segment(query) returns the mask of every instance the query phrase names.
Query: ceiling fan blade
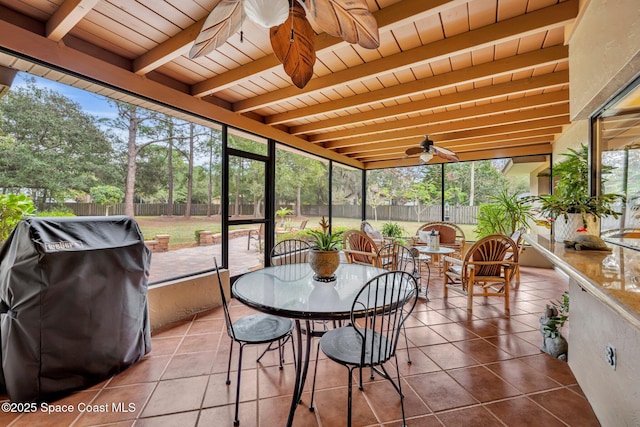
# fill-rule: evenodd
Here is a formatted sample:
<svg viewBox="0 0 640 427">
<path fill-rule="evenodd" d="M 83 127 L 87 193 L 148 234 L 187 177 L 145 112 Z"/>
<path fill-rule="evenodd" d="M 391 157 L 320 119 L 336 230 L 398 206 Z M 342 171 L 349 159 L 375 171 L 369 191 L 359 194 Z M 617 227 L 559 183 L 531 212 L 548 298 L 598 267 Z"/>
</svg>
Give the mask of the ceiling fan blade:
<svg viewBox="0 0 640 427">
<path fill-rule="evenodd" d="M 431 150 L 433 154 L 444 159 L 448 160 L 452 162 L 458 162 L 459 160 L 458 155 L 453 152 L 445 148 L 431 146 Z"/>
<path fill-rule="evenodd" d="M 405 151 L 406 155 L 410 156 L 413 155 L 418 154 L 424 151 L 425 150 L 421 147 L 410 147 Z"/>
</svg>

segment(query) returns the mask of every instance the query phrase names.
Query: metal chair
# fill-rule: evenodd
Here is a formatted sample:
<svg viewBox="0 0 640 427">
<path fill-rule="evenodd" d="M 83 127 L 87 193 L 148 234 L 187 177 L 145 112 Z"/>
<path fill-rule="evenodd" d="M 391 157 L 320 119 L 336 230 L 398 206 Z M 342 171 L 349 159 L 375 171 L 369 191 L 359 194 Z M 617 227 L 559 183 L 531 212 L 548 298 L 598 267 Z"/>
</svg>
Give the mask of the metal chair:
<svg viewBox="0 0 640 427">
<path fill-rule="evenodd" d="M 347 262 L 351 263 L 378 266 L 377 256 L 378 248 L 375 242 L 364 232 L 357 230 L 347 230 L 343 236 L 343 251 L 346 257 Z"/>
<path fill-rule="evenodd" d="M 265 314 L 256 314 L 245 316 L 232 322 L 229 312 L 226 298 L 217 262 L 214 256 L 214 265 L 218 281 L 228 335 L 231 339 L 226 384 L 230 385 L 230 370 L 234 343 L 238 342 L 240 349 L 238 364 L 234 421 L 234 425 L 239 425 L 238 412 L 242 366 L 242 358 L 244 346 L 250 344 L 270 344 L 258 358 L 258 363 L 267 351 L 278 350 L 279 354 L 279 366 L 282 370 L 283 354 L 283 347 L 287 340 L 290 340 L 294 351 L 294 364 L 295 362 L 295 350 L 293 344 L 292 333 L 294 325 L 293 320 Z M 272 347 L 277 341 L 277 348 Z"/>
<path fill-rule="evenodd" d="M 258 243 L 258 249 L 261 253 L 262 252 L 262 248 L 264 236 L 264 224 L 260 224 L 259 228 L 257 229 L 250 229 L 248 233 L 247 248 L 249 251 L 251 243 L 251 240 L 256 240 Z"/>
<path fill-rule="evenodd" d="M 414 252 L 410 249 L 397 243 L 390 243 L 381 247 L 378 252 L 378 257 L 379 267 L 392 271 L 403 271 L 412 275 L 417 281 L 421 280 L 417 261 L 414 256 Z M 408 339 L 406 333 L 405 325 L 403 324 L 402 332 L 404 336 L 407 352 L 408 364 L 412 363 L 410 355 Z"/>
<path fill-rule="evenodd" d="M 447 298 L 449 289 L 467 296 L 467 310 L 472 313 L 473 296 L 496 296 L 503 297 L 505 301 L 505 311 L 509 313 L 509 291 L 511 279 L 518 261 L 518 252 L 515 242 L 505 235 L 497 234 L 484 237 L 475 243 L 467 252 L 463 260 L 444 256 L 445 271 L 444 280 L 444 297 Z M 477 292 L 473 289 L 477 286 L 481 287 L 482 292 Z M 510 251 L 514 255 L 507 260 L 507 255 Z"/>
<path fill-rule="evenodd" d="M 405 424 L 404 398 L 401 387 L 400 373 L 396 356 L 397 341 L 402 327 L 415 306 L 418 293 L 417 282 L 412 274 L 401 271 L 389 271 L 381 274 L 367 282 L 355 298 L 351 308 L 350 325 L 327 331 L 320 341 L 320 347 L 328 358 L 348 368 L 348 403 L 347 426 L 351 426 L 353 370 L 371 366 L 379 375 L 390 381 L 400 396 L 403 422 Z M 397 383 L 385 369 L 385 363 L 393 358 L 395 363 Z"/>
<path fill-rule="evenodd" d="M 299 263 L 306 263 L 309 259 L 309 252 L 311 247 L 309 243 L 303 240 L 295 239 L 287 239 L 279 242 L 272 248 L 270 255 L 271 265 L 281 265 Z"/>
</svg>

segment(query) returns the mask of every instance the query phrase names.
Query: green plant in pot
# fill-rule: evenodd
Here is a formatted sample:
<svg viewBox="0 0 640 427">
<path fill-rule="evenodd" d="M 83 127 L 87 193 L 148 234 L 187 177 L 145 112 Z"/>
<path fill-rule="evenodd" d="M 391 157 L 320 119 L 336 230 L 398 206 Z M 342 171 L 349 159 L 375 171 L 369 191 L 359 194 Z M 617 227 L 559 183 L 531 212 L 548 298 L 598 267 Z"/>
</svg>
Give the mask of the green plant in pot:
<svg viewBox="0 0 640 427">
<path fill-rule="evenodd" d="M 402 240 L 401 238 L 405 232 L 404 228 L 399 225 L 398 223 L 394 222 L 388 222 L 383 224 L 380 231 L 383 236 L 388 239 L 392 241 L 397 241 L 402 244 Z"/>
<path fill-rule="evenodd" d="M 330 282 L 336 280 L 335 272 L 339 266 L 340 261 L 339 254 L 339 246 L 341 242 L 342 232 L 330 233 L 329 228 L 329 224 L 324 215 L 320 222 L 321 230 L 308 230 L 307 234 L 313 239 L 314 243 L 310 251 L 309 258 L 309 263 L 315 274 L 314 280 L 325 282 Z"/>
<path fill-rule="evenodd" d="M 541 325 L 540 329 L 543 336 L 543 341 L 540 349 L 550 355 L 566 361 L 568 349 L 568 342 L 562 334 L 562 328 L 568 319 L 569 309 L 569 296 L 568 292 L 564 292 L 561 299 L 546 306 L 544 313 L 540 320 Z"/>
<path fill-rule="evenodd" d="M 589 195 L 588 178 L 590 173 L 587 148 L 583 143 L 580 150 L 568 149 L 568 153 L 563 154 L 565 159 L 555 164 L 552 170 L 552 178 L 556 178 L 554 194 L 538 196 L 534 199 L 538 202 L 541 215 L 555 225 L 554 232 L 556 241 L 573 240 L 577 231 L 587 231 L 591 234 L 599 235 L 598 221 L 601 217 L 610 216 L 617 218 L 621 213 L 615 210 L 614 206 L 617 201 L 625 199 L 621 195 L 610 193 L 593 196 Z M 612 168 L 604 166 L 601 171 L 603 175 L 607 174 Z"/>
<path fill-rule="evenodd" d="M 477 226 L 475 230 L 479 238 L 492 234 L 502 234 L 511 236 L 516 230 L 527 227 L 530 220 L 535 220 L 532 211 L 531 198 L 519 196 L 517 192 L 510 193 L 506 190 L 502 190 L 499 194 L 491 197 L 492 203 L 480 205 L 477 220 Z"/>
</svg>

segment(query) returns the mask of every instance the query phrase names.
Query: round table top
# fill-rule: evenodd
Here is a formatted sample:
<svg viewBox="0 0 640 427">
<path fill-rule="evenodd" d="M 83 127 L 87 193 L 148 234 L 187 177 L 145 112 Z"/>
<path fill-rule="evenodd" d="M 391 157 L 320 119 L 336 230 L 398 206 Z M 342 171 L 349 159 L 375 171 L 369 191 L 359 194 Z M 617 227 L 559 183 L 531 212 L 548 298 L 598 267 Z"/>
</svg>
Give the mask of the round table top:
<svg viewBox="0 0 640 427">
<path fill-rule="evenodd" d="M 302 263 L 269 267 L 242 275 L 233 285 L 233 294 L 240 301 L 249 306 L 266 313 L 292 318 L 322 320 L 333 320 L 349 318 L 353 302 L 360 289 L 370 280 L 387 270 L 371 266 L 355 264 L 341 264 L 336 272 L 337 281 L 325 283 L 313 280 L 314 273 L 308 263 Z"/>
<path fill-rule="evenodd" d="M 450 254 L 455 252 L 455 249 L 441 246 L 440 245 L 439 249 L 433 249 L 428 246 L 415 246 L 420 253 L 435 254 Z"/>
</svg>

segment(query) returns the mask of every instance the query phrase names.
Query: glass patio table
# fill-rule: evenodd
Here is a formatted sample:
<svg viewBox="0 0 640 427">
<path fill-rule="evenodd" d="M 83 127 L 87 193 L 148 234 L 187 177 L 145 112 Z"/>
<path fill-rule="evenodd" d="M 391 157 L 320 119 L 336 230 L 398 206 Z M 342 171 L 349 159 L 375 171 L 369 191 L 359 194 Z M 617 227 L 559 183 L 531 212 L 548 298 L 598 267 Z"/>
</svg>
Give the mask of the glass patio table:
<svg viewBox="0 0 640 427">
<path fill-rule="evenodd" d="M 313 279 L 314 274 L 308 263 L 303 263 L 269 267 L 248 273 L 240 277 L 233 285 L 233 295 L 241 302 L 262 312 L 294 319 L 296 327 L 297 359 L 296 368 L 296 377 L 287 426 L 291 426 L 296 409 L 301 398 L 308 370 L 311 342 L 311 337 L 307 338 L 303 351 L 301 322 L 305 322 L 306 331 L 311 331 L 310 322 L 314 320 L 324 320 L 328 321 L 349 319 L 352 305 L 357 294 L 368 281 L 387 270 L 367 265 L 349 264 L 341 264 L 336 272 L 337 280 L 333 282 L 318 282 Z"/>
</svg>

